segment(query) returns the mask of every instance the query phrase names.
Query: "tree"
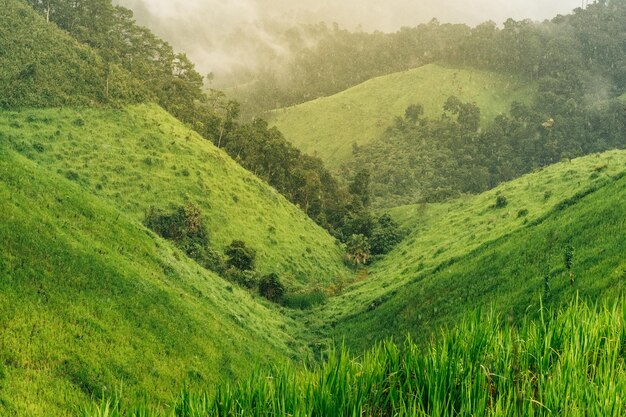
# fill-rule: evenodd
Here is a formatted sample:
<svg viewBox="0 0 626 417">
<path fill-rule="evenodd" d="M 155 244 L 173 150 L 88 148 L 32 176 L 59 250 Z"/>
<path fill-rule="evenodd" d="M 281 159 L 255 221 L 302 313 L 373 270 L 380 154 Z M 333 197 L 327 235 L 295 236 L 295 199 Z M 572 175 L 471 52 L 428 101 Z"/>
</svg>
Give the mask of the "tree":
<svg viewBox="0 0 626 417">
<path fill-rule="evenodd" d="M 402 239 L 402 233 L 397 223 L 393 220 L 389 214 L 384 214 L 379 218 L 370 238 L 371 252 L 372 255 L 381 255 L 390 252 Z"/>
<path fill-rule="evenodd" d="M 285 287 L 281 282 L 277 273 L 271 273 L 262 277 L 259 282 L 259 294 L 271 301 L 278 303 L 282 301 L 285 293 Z"/>
<path fill-rule="evenodd" d="M 420 104 L 412 104 L 407 107 L 405 111 L 405 119 L 409 120 L 415 124 L 424 113 L 424 109 L 422 105 Z"/>
<path fill-rule="evenodd" d="M 357 234 L 350 236 L 346 244 L 347 248 L 347 255 L 349 260 L 357 267 L 362 264 L 366 264 L 369 259 L 371 254 L 370 249 L 370 245 L 367 237 L 361 234 Z"/>
<path fill-rule="evenodd" d="M 256 252 L 245 244 L 245 242 L 238 240 L 233 240 L 229 246 L 225 250 L 225 254 L 227 257 L 227 266 L 243 271 L 250 271 L 254 270 L 255 266 Z"/>
<path fill-rule="evenodd" d="M 362 168 L 357 171 L 349 185 L 349 191 L 354 197 L 354 201 L 363 208 L 369 207 L 370 201 L 370 178 L 371 176 L 369 170 L 365 168 Z"/>
</svg>

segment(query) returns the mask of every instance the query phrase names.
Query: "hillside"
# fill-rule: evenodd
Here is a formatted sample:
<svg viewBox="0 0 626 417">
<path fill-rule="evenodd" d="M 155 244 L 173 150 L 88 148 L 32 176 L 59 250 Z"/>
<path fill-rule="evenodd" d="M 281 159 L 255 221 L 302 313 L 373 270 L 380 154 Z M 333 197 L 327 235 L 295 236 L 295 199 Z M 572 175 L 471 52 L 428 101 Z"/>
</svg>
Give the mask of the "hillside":
<svg viewBox="0 0 626 417">
<path fill-rule="evenodd" d="M 626 151 L 612 151 L 557 164 L 502 185 L 491 191 L 445 204 L 400 207 L 391 211 L 411 233 L 395 250 L 371 267 L 366 280 L 350 287 L 340 296 L 331 300 L 321 311 L 320 326 L 333 325 L 321 330 L 321 335 L 328 331 L 337 338 L 345 337 L 349 344 L 364 348 L 374 340 L 391 335 L 401 336 L 408 331 L 415 335 L 426 334 L 443 324 L 451 324 L 470 308 L 493 303 L 497 311 L 520 318 L 528 305 L 537 303 L 541 294 L 550 302 L 559 303 L 578 291 L 582 296 L 594 299 L 603 296 L 618 295 L 624 286 L 621 250 L 625 244 L 623 214 L 621 210 L 626 180 L 622 175 L 626 168 Z M 573 249 L 575 285 L 570 290 L 564 264 L 564 254 L 570 244 Z M 499 195 L 507 200 L 503 208 L 494 207 Z M 547 275 L 550 290 L 544 294 L 544 279 Z"/>
<path fill-rule="evenodd" d="M 353 144 L 363 145 L 379 137 L 397 116 L 402 116 L 409 105 L 418 103 L 423 105 L 426 117 L 438 117 L 447 98 L 454 95 L 464 101 L 474 102 L 481 108 L 483 121 L 489 121 L 499 114 L 507 111 L 511 101 L 527 101 L 533 92 L 533 85 L 515 78 L 485 71 L 452 68 L 431 64 L 414 69 L 372 79 L 335 95 L 288 108 L 276 110 L 271 113 L 270 120 L 284 133 L 285 137 L 306 153 L 318 155 L 330 168 L 337 168 L 351 156 Z"/>
<path fill-rule="evenodd" d="M 210 244 L 220 251 L 233 240 L 242 240 L 257 251 L 258 270 L 262 273 L 278 272 L 291 287 L 323 285 L 344 277 L 347 271 L 343 264 L 342 251 L 328 234 L 271 188 L 243 169 L 225 154 L 155 105 L 141 105 L 122 109 L 63 109 L 29 110 L 0 113 L 0 137 L 14 148 L 47 169 L 71 179 L 93 194 L 106 200 L 137 221 L 143 221 L 150 206 L 168 210 L 187 202 L 192 202 L 200 208 L 209 231 Z"/>
<path fill-rule="evenodd" d="M 4 108 L 73 105 L 86 105 L 120 100 L 127 101 L 136 101 L 146 97 L 147 93 L 125 70 L 115 65 L 107 65 L 98 54 L 77 41 L 53 24 L 49 24 L 29 6 L 19 0 L 4 0 L 0 14 L 0 107 Z"/>
<path fill-rule="evenodd" d="M 286 319 L 273 308 L 197 265 L 167 242 L 157 238 L 134 217 L 115 208 L 111 201 L 93 196 L 85 187 L 39 166 L 7 148 L 2 140 L 0 147 L 0 239 L 2 246 L 0 259 L 0 416 L 74 416 L 72 409 L 94 396 L 108 395 L 121 387 L 127 397 L 135 400 L 148 392 L 152 403 L 171 400 L 183 383 L 204 386 L 246 375 L 249 362 L 284 359 L 302 355 L 306 350 L 292 336 L 300 331 L 298 323 Z"/>
<path fill-rule="evenodd" d="M 185 391 L 171 407 L 179 412 L 157 412 L 137 403 L 143 417 L 172 417 L 180 415 L 180 410 L 190 411 L 185 415 L 204 416 L 309 416 L 342 417 L 351 415 L 412 417 L 419 416 L 451 417 L 456 416 L 586 416 L 621 417 L 626 404 L 622 394 L 626 388 L 626 373 L 623 365 L 624 355 L 625 310 L 623 302 L 604 304 L 600 307 L 589 307 L 574 299 L 572 305 L 560 311 L 541 310 L 541 320 L 523 320 L 518 325 L 493 314 L 474 314 L 466 316 L 454 329 L 442 331 L 425 346 L 419 346 L 408 338 L 403 345 L 389 341 L 375 345 L 364 354 L 355 356 L 343 347 L 330 353 L 328 361 L 317 368 L 301 370 L 293 366 L 262 368 L 243 383 L 225 385 L 218 393 L 204 392 L 197 394 Z M 125 416 L 127 408 L 113 400 L 91 405 L 84 410 L 82 417 Z"/>
</svg>

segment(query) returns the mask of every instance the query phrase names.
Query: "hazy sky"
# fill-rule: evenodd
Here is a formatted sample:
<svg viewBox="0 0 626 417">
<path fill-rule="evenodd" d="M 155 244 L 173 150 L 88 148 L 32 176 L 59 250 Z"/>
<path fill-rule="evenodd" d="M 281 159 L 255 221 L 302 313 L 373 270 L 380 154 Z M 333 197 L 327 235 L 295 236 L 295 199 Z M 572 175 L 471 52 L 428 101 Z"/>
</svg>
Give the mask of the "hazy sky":
<svg viewBox="0 0 626 417">
<path fill-rule="evenodd" d="M 316 0 L 114 0 L 118 3 L 134 10 L 139 23 L 149 27 L 179 50 L 186 51 L 202 72 L 211 70 L 218 71 L 224 70 L 251 53 L 232 50 L 226 39 L 239 29 L 252 33 L 262 38 L 268 35 L 254 23 L 263 20 L 267 21 L 316 23 L 321 21 L 338 23 L 343 27 L 353 29 L 360 25 L 366 30 L 394 31 L 403 26 L 414 26 L 428 21 L 435 16 L 442 22 L 466 23 L 472 25 L 488 20 L 501 23 L 508 18 L 541 20 L 568 13 L 582 5 L 582 0 Z"/>
</svg>

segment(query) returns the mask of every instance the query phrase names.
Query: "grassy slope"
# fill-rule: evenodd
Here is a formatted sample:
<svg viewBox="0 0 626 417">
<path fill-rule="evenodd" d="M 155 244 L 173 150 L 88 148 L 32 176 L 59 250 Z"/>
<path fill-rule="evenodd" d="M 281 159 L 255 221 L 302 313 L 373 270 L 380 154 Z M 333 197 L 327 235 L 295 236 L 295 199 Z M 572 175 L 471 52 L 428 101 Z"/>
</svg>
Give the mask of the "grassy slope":
<svg viewBox="0 0 626 417">
<path fill-rule="evenodd" d="M 409 330 L 418 334 L 441 324 L 451 323 L 470 307 L 495 302 L 498 309 L 508 312 L 512 308 L 517 314 L 530 303 L 536 302 L 543 287 L 542 280 L 545 270 L 551 274 L 553 299 L 568 291 L 563 264 L 564 243 L 571 238 L 575 251 L 575 275 L 579 277 L 576 287 L 585 294 L 596 295 L 615 286 L 622 288 L 626 266 L 621 260 L 621 251 L 626 245 L 620 202 L 624 197 L 624 178 L 613 184 L 611 177 L 626 171 L 626 151 L 613 151 L 558 164 L 502 185 L 491 191 L 451 203 L 432 206 L 409 206 L 396 209 L 402 224 L 414 226 L 414 231 L 390 254 L 370 269 L 368 279 L 354 286 L 325 306 L 321 313 L 321 322 L 337 325 L 331 332 L 337 337 L 346 336 L 350 342 L 363 348 L 371 340 L 392 334 L 399 335 Z M 558 209 L 560 203 L 585 190 L 606 185 L 571 207 Z M 490 208 L 499 193 L 509 200 L 508 206 L 502 209 Z M 518 213 L 525 208 L 529 214 L 520 217 Z"/>
<path fill-rule="evenodd" d="M 257 251 L 259 270 L 264 273 L 279 272 L 294 286 L 325 284 L 346 273 L 340 249 L 328 234 L 271 188 L 243 169 L 225 154 L 184 126 L 156 105 L 140 105 L 121 110 L 101 109 L 71 110 L 67 109 L 27 110 L 0 114 L 0 135 L 16 149 L 52 171 L 74 179 L 87 190 L 109 201 L 136 220 L 141 221 L 149 206 L 166 208 L 190 201 L 198 205 L 204 214 L 212 245 L 221 249 L 235 239 L 243 240 Z"/>
<path fill-rule="evenodd" d="M 92 50 L 78 42 L 54 24 L 49 24 L 28 5 L 18 0 L 3 0 L 0 12 L 0 106 L 5 108 L 24 107 L 83 105 L 117 99 L 137 100 L 133 95 L 141 90 L 136 82 L 132 81 L 127 73 L 116 66 L 112 66 L 109 71 L 100 57 Z M 108 97 L 105 95 L 108 75 Z"/>
<path fill-rule="evenodd" d="M 500 113 L 505 112 L 512 101 L 525 101 L 531 93 L 533 85 L 523 84 L 515 79 L 483 71 L 448 68 L 433 64 L 373 79 L 335 95 L 288 108 L 274 111 L 270 120 L 284 133 L 285 137 L 305 152 L 318 155 L 331 167 L 336 167 L 350 157 L 353 143 L 364 144 L 380 136 L 395 117 L 402 115 L 409 104 L 422 103 L 427 117 L 439 117 L 444 101 L 453 94 L 465 101 L 475 102 L 480 106 L 484 120 L 490 120 Z"/>
<path fill-rule="evenodd" d="M 303 371 L 292 366 L 262 370 L 241 385 L 221 387 L 220 395 L 182 395 L 175 406 L 180 410 L 199 410 L 192 415 L 213 416 L 316 416 L 333 417 L 356 416 L 436 417 L 480 416 L 500 417 L 509 416 L 586 416 L 620 417 L 624 415 L 626 400 L 622 394 L 626 389 L 626 371 L 624 364 L 626 331 L 624 303 L 592 309 L 575 301 L 572 306 L 555 314 L 543 310 L 540 321 L 523 320 L 519 325 L 490 315 L 474 314 L 464 318 L 454 329 L 440 333 L 425 346 L 418 346 L 408 341 L 402 346 L 387 341 L 356 357 L 343 350 L 336 352 L 319 368 Z M 114 404 L 101 403 L 88 409 L 83 417 L 120 416 Z M 172 417 L 181 414 L 146 412 L 142 416 Z M 116 411 L 104 414 L 107 406 Z"/>
<path fill-rule="evenodd" d="M 0 240 L 2 244 L 0 255 L 0 416 L 70 416 L 71 407 L 102 391 L 112 392 L 121 380 L 126 394 L 135 399 L 140 391 L 149 392 L 151 400 L 169 400 L 183 381 L 205 386 L 246 374 L 249 362 L 273 360 L 301 354 L 305 350 L 289 335 L 300 331 L 297 323 L 287 320 L 273 308 L 237 288 L 231 288 L 227 282 L 199 267 L 167 242 L 158 238 L 135 218 L 116 209 L 110 203 L 91 195 L 80 186 L 33 163 L 0 144 Z"/>
</svg>

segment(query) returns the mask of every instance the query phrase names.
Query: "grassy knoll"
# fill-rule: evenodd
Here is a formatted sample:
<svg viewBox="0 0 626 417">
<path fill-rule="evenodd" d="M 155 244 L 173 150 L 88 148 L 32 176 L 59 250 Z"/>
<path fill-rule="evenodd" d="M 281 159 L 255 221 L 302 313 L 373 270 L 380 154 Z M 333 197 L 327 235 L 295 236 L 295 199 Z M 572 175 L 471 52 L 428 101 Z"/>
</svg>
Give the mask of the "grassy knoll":
<svg viewBox="0 0 626 417">
<path fill-rule="evenodd" d="M 444 324 L 453 323 L 470 307 L 493 303 L 498 311 L 519 319 L 528 306 L 537 304 L 540 296 L 544 296 L 546 303 L 559 303 L 577 292 L 592 299 L 620 294 L 624 287 L 625 215 L 621 202 L 626 196 L 626 152 L 613 151 L 558 164 L 502 185 L 492 191 L 444 205 L 399 208 L 395 210 L 405 225 L 415 224 L 412 234 L 390 254 L 371 268 L 368 279 L 350 288 L 326 306 L 322 312 L 323 322 L 333 324 L 328 330 L 337 338 L 345 337 L 350 344 L 364 348 L 374 340 L 390 335 L 402 336 L 407 332 L 422 336 Z M 575 280 L 573 287 L 569 286 L 569 272 L 563 259 L 569 247 L 573 252 L 573 265 L 571 271 Z M 498 196 L 507 197 L 506 207 L 494 208 Z"/>
<path fill-rule="evenodd" d="M 298 357 L 307 350 L 292 336 L 300 331 L 298 323 L 284 318 L 274 307 L 201 268 L 169 243 L 158 238 L 131 215 L 118 210 L 109 202 L 91 195 L 80 185 L 42 168 L 0 145 L 0 240 L 2 244 L 0 255 L 0 416 L 70 416 L 75 406 L 93 396 L 107 395 L 121 385 L 129 398 L 140 398 L 143 392 L 149 393 L 152 403 L 168 401 L 184 382 L 197 386 L 208 386 L 246 374 L 249 363 Z"/>
<path fill-rule="evenodd" d="M 621 416 L 626 406 L 622 393 L 626 390 L 626 370 L 624 366 L 624 347 L 626 310 L 622 303 L 593 308 L 577 303 L 555 314 L 547 311 L 538 312 L 542 319 L 536 321 L 525 320 L 518 326 L 491 314 L 467 316 L 453 329 L 442 332 L 422 349 L 408 340 L 402 347 L 390 342 L 378 345 L 363 355 L 355 358 L 343 349 L 330 354 L 328 361 L 318 369 L 304 370 L 289 366 L 260 371 L 242 384 L 223 386 L 215 393 L 195 394 L 185 390 L 171 412 L 152 411 L 138 403 L 135 411 L 121 407 L 114 401 L 87 406 L 82 413 L 83 417 L 178 416 L 337 416 L 488 416 Z"/>
<path fill-rule="evenodd" d="M 234 239 L 242 240 L 257 251 L 258 269 L 263 273 L 278 272 L 291 287 L 326 284 L 346 274 L 341 250 L 327 233 L 271 188 L 242 168 L 225 154 L 187 128 L 156 105 L 141 105 L 122 109 L 90 109 L 78 110 L 62 109 L 28 110 L 0 113 L 0 137 L 18 151 L 47 169 L 72 180 L 91 193 L 106 200 L 137 221 L 142 221 L 149 207 L 170 209 L 190 201 L 200 208 L 209 231 L 210 244 L 220 251 Z"/>
<path fill-rule="evenodd" d="M 284 133 L 285 137 L 306 153 L 319 155 L 329 167 L 336 168 L 351 157 L 353 143 L 362 145 L 380 136 L 396 116 L 402 116 L 408 105 L 418 103 L 423 104 L 426 117 L 438 117 L 441 113 L 443 104 L 449 96 L 455 95 L 463 101 L 474 102 L 481 108 L 483 120 L 491 120 L 497 115 L 506 111 L 512 101 L 528 101 L 534 85 L 521 82 L 514 78 L 484 71 L 450 68 L 432 64 L 410 70 L 376 78 L 337 94 L 292 107 L 274 111 L 269 119 Z"/>
</svg>

